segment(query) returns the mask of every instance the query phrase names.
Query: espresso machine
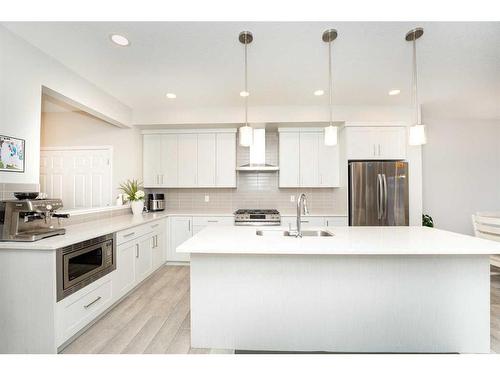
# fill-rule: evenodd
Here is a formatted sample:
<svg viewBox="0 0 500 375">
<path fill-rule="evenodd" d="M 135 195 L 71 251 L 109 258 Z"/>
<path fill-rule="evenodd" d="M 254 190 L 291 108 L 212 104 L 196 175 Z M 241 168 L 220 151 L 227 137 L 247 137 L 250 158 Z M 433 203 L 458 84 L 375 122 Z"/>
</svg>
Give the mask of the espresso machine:
<svg viewBox="0 0 500 375">
<path fill-rule="evenodd" d="M 20 199 L 18 200 L 8 200 L 0 201 L 0 241 L 19 241 L 30 242 L 57 235 L 65 234 L 65 228 L 58 228 L 53 224 L 59 224 L 52 219 L 68 218 L 69 214 L 59 214 L 55 212 L 63 206 L 61 199 Z"/>
<path fill-rule="evenodd" d="M 163 193 L 149 193 L 148 196 L 148 211 L 163 211 L 165 208 L 165 198 Z"/>
</svg>

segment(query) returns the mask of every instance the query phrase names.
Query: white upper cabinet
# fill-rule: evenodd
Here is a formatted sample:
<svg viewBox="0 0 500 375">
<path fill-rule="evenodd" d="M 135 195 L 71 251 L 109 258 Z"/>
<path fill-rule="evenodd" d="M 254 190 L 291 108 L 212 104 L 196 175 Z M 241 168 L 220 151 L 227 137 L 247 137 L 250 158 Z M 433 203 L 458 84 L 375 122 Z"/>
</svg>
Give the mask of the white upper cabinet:
<svg viewBox="0 0 500 375">
<path fill-rule="evenodd" d="M 280 168 L 279 175 L 279 187 L 300 187 L 300 175 L 299 171 L 300 159 L 299 155 L 300 141 L 300 132 L 280 132 L 279 137 L 279 164 Z"/>
<path fill-rule="evenodd" d="M 145 131 L 144 135 L 143 178 L 145 187 L 187 188 L 204 187 L 236 187 L 236 129 L 220 129 L 216 130 L 181 130 Z"/>
<path fill-rule="evenodd" d="M 279 152 L 280 166 L 279 187 L 339 187 L 340 183 L 339 146 L 326 146 L 324 143 L 324 136 L 322 128 L 281 128 L 279 136 Z"/>
<path fill-rule="evenodd" d="M 213 151 L 216 150 L 216 134 L 209 133 L 207 134 L 198 134 L 197 155 L 197 185 L 200 187 L 215 187 L 216 183 L 216 152 Z"/>
<path fill-rule="evenodd" d="M 198 134 L 178 134 L 178 187 L 190 187 L 197 186 L 197 165 L 198 161 L 197 152 L 198 151 L 197 142 Z"/>
<path fill-rule="evenodd" d="M 386 159 L 384 160 L 406 159 L 406 128 L 402 126 L 353 126 L 346 128 L 347 152 L 347 160 L 353 160 L 368 159 L 377 160 Z"/>
<path fill-rule="evenodd" d="M 144 186 L 149 187 L 156 187 L 160 186 L 160 182 L 161 168 L 160 163 L 159 156 L 161 152 L 161 138 L 155 135 L 148 135 L 144 135 L 143 144 L 143 176 Z"/>
<path fill-rule="evenodd" d="M 236 187 L 236 133 L 218 133 L 216 136 L 216 187 Z"/>
<path fill-rule="evenodd" d="M 175 134 L 164 134 L 157 138 L 161 138 L 161 151 L 160 153 L 161 157 L 160 164 L 161 168 L 160 185 L 168 187 L 174 187 L 178 186 L 178 136 Z"/>
</svg>

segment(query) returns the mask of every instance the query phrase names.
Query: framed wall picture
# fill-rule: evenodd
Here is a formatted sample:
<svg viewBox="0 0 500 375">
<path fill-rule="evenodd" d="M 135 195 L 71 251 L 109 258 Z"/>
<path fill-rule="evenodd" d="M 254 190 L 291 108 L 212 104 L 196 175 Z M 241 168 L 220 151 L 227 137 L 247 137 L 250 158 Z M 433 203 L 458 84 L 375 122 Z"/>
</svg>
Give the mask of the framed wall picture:
<svg viewBox="0 0 500 375">
<path fill-rule="evenodd" d="M 0 135 L 0 172 L 21 172 L 21 173 L 25 171 L 25 140 L 17 138 Z"/>
</svg>

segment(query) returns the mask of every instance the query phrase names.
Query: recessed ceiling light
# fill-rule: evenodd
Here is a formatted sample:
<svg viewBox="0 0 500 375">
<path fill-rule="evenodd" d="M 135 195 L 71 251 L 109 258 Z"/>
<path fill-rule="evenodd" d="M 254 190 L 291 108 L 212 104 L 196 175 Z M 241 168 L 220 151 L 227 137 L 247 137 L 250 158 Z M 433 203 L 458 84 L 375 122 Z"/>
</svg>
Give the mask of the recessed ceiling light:
<svg viewBox="0 0 500 375">
<path fill-rule="evenodd" d="M 314 95 L 316 96 L 320 96 L 324 95 L 324 91 L 322 90 L 316 90 L 315 92 L 314 90 Z"/>
<path fill-rule="evenodd" d="M 240 94 L 241 97 L 247 97 L 251 94 L 247 91 L 241 91 Z"/>
<path fill-rule="evenodd" d="M 124 36 L 119 34 L 112 34 L 110 37 L 111 41 L 116 44 L 123 47 L 131 45 L 128 39 Z"/>
<path fill-rule="evenodd" d="M 172 93 L 167 93 L 166 96 L 168 99 L 174 99 L 176 98 L 176 94 Z"/>
<path fill-rule="evenodd" d="M 399 95 L 401 91 L 402 90 L 396 89 L 392 89 L 394 90 L 390 90 L 388 93 L 388 95 L 392 96 Z"/>
</svg>

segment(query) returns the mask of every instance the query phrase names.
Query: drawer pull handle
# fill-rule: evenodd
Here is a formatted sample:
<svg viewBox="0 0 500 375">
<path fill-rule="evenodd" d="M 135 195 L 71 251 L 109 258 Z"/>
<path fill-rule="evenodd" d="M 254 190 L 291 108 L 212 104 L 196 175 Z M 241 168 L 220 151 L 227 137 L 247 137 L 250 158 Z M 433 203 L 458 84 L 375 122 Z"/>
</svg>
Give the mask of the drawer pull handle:
<svg viewBox="0 0 500 375">
<path fill-rule="evenodd" d="M 123 237 L 129 237 L 135 234 L 135 232 L 133 232 L 123 235 Z"/>
<path fill-rule="evenodd" d="M 101 299 L 101 296 L 98 296 L 95 300 L 84 306 L 85 309 L 87 309 L 91 306 L 97 302 Z"/>
<path fill-rule="evenodd" d="M 301 223 L 309 223 L 309 221 L 307 220 L 301 220 Z"/>
<path fill-rule="evenodd" d="M 218 220 L 209 220 L 206 222 L 211 223 L 218 223 Z"/>
<path fill-rule="evenodd" d="M 151 228 L 154 228 L 158 226 L 160 224 L 158 224 L 151 225 Z"/>
</svg>

